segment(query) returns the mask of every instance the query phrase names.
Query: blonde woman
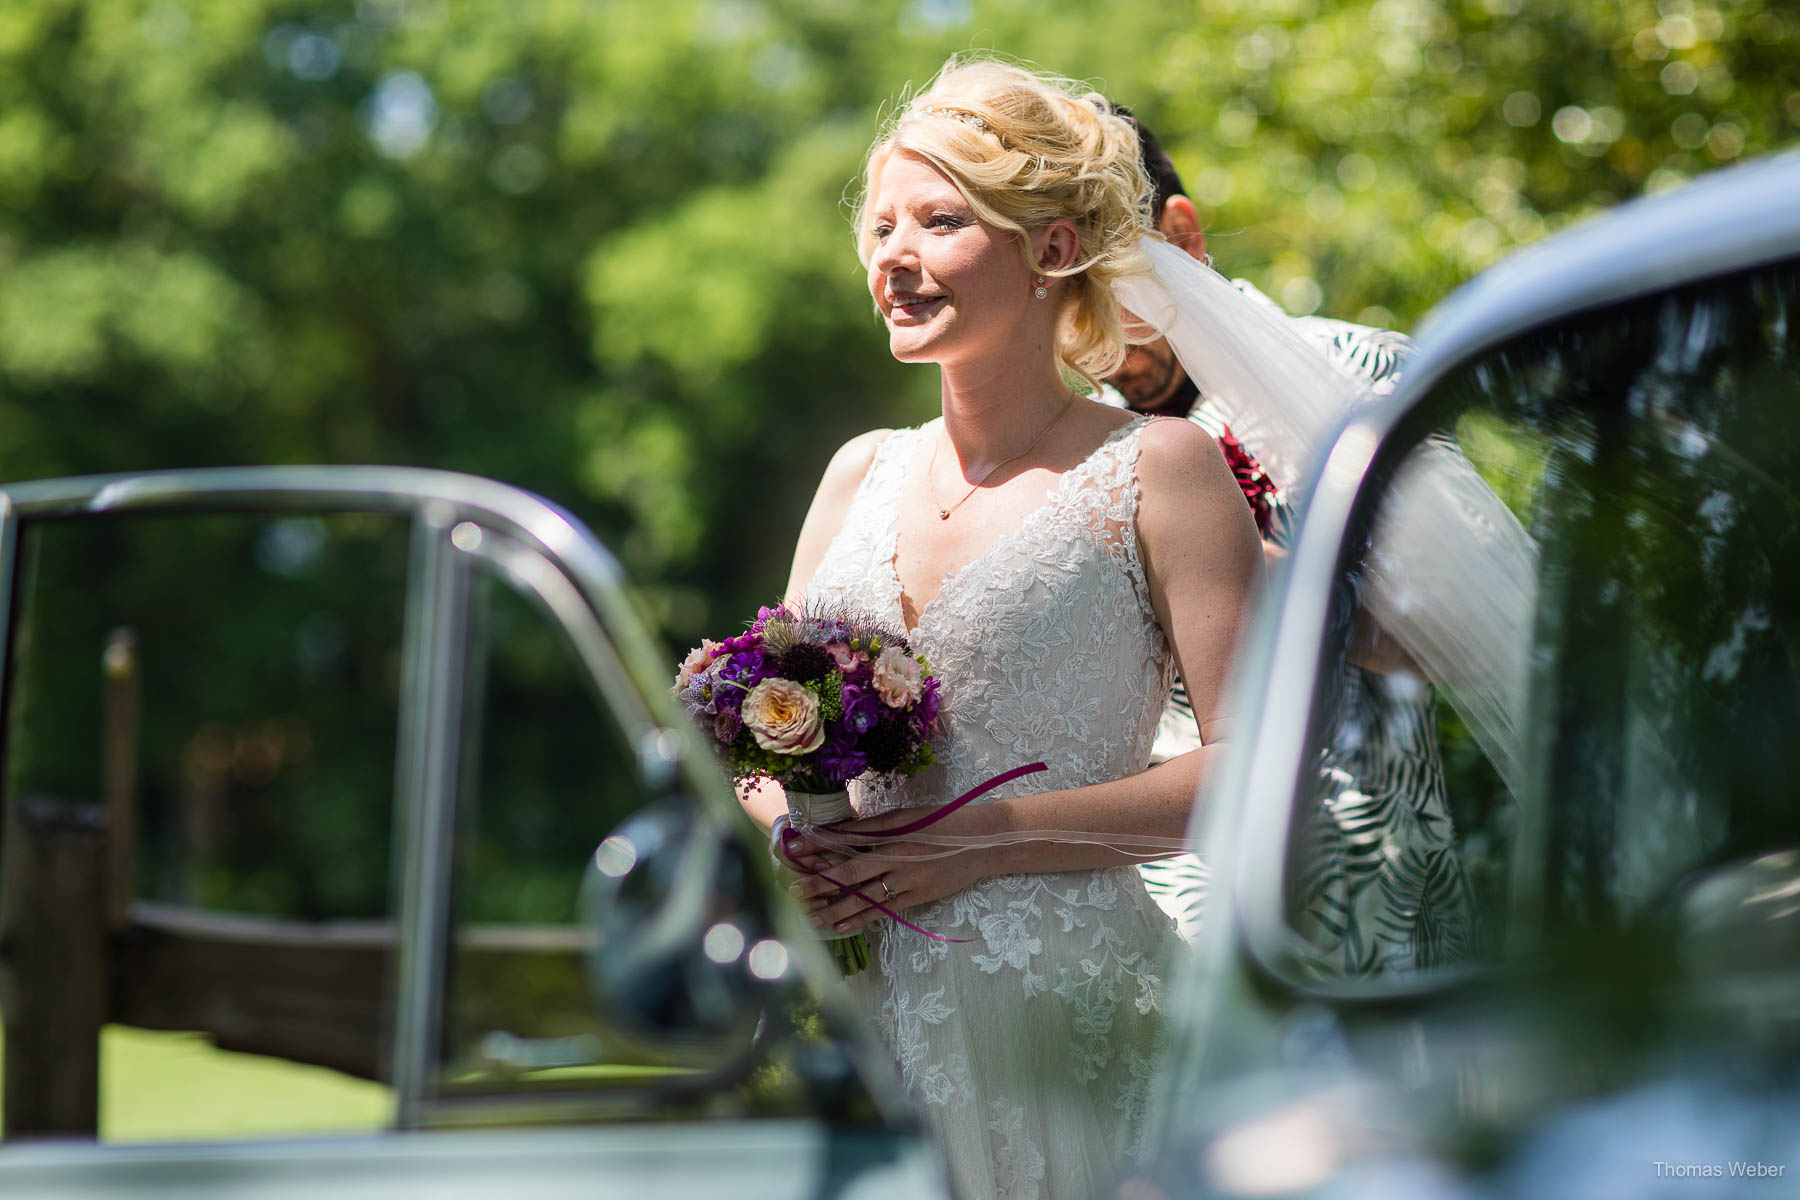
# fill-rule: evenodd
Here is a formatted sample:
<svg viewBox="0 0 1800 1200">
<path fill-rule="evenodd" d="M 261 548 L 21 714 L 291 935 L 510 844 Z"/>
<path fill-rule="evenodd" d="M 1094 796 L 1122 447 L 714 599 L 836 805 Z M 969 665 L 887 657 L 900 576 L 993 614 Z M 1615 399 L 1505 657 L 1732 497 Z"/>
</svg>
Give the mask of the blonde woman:
<svg viewBox="0 0 1800 1200">
<path fill-rule="evenodd" d="M 1137 417 L 1090 399 L 1096 381 L 1117 369 L 1127 347 L 1114 282 L 1149 270 L 1142 246 L 1149 192 L 1134 128 L 1094 92 L 995 61 L 954 61 L 905 105 L 869 154 L 855 231 L 871 294 L 898 360 L 938 364 L 943 415 L 915 429 L 871 432 L 851 441 L 831 460 L 798 540 L 788 597 L 840 603 L 905 629 L 945 683 L 938 764 L 911 779 L 853 790 L 861 830 L 896 826 L 1010 768 L 1041 760 L 1049 770 L 1003 786 L 930 830 L 982 843 L 946 856 L 940 846 L 901 841 L 836 862 L 832 874 L 954 943 L 924 937 L 816 878 L 795 884 L 818 926 L 868 930 L 875 962 L 848 985 L 864 1000 L 943 1147 L 957 1185 L 966 1196 L 1091 1197 L 1137 1148 L 1160 1038 L 1162 989 L 1173 931 L 1132 865 L 1142 857 L 1108 846 L 1184 836 L 1196 787 L 1230 728 L 1220 704 L 1224 678 L 1262 570 L 1256 527 L 1216 443 L 1188 421 Z M 1187 685 L 1205 747 L 1145 771 L 1159 718 L 1177 672 Z M 766 787 L 745 802 L 766 828 L 782 810 L 778 790 Z"/>
</svg>

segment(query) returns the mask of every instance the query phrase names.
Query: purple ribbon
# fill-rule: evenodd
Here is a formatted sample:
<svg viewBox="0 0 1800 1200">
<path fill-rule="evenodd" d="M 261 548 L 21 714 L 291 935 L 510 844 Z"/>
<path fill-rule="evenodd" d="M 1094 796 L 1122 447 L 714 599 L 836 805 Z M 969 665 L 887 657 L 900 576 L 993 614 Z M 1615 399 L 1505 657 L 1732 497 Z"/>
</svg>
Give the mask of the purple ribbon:
<svg viewBox="0 0 1800 1200">
<path fill-rule="evenodd" d="M 1044 762 L 1033 762 L 999 774 L 914 821 L 892 829 L 868 831 L 860 836 L 887 838 L 909 835 L 929 827 L 994 789 L 1017 778 L 1047 770 Z M 822 871 L 807 868 L 798 861 L 789 849 L 790 838 L 803 836 L 789 825 L 784 825 L 781 832 L 781 853 L 796 871 L 823 879 L 843 892 L 855 896 L 899 923 L 933 940 L 948 943 L 966 943 L 976 939 L 953 938 L 931 932 L 906 919 L 883 903 L 868 896 L 856 887 L 839 882 Z M 832 822 L 822 828 L 831 828 L 843 822 Z"/>
</svg>

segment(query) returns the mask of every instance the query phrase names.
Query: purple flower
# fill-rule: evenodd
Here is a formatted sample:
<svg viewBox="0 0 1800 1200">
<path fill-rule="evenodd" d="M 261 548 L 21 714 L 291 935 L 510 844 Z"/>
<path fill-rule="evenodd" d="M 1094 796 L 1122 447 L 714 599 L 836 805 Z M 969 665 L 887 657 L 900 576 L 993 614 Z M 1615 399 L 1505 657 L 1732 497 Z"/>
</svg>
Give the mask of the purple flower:
<svg viewBox="0 0 1800 1200">
<path fill-rule="evenodd" d="M 867 756 L 857 748 L 854 736 L 849 734 L 840 726 L 817 752 L 817 761 L 826 776 L 833 782 L 842 783 L 858 777 L 868 769 Z"/>
<path fill-rule="evenodd" d="M 930 729 L 938 718 L 940 706 L 940 683 L 936 676 L 926 678 L 920 699 L 914 709 L 913 714 L 921 723 L 919 727 L 923 729 Z"/>
<path fill-rule="evenodd" d="M 720 678 L 728 681 L 724 691 L 739 691 L 739 700 L 733 707 L 740 706 L 743 692 L 776 673 L 773 665 L 768 662 L 759 648 L 732 654 L 719 671 Z M 730 687 L 734 682 L 738 687 Z"/>
<path fill-rule="evenodd" d="M 734 708 L 722 708 L 714 719 L 714 734 L 718 741 L 724 744 L 730 744 L 737 736 L 743 726 L 740 712 Z"/>
<path fill-rule="evenodd" d="M 757 616 L 751 627 L 751 632 L 759 632 L 770 620 L 792 621 L 794 616 L 783 603 L 773 607 L 763 606 L 759 607 Z"/>
<path fill-rule="evenodd" d="M 718 644 L 715 657 L 743 652 L 760 650 L 762 643 L 762 634 L 753 628 L 745 633 L 727 638 Z"/>
<path fill-rule="evenodd" d="M 847 685 L 842 689 L 843 713 L 841 724 L 846 730 L 857 735 L 864 734 L 880 720 L 882 706 L 879 697 L 871 688 L 855 685 Z"/>
</svg>

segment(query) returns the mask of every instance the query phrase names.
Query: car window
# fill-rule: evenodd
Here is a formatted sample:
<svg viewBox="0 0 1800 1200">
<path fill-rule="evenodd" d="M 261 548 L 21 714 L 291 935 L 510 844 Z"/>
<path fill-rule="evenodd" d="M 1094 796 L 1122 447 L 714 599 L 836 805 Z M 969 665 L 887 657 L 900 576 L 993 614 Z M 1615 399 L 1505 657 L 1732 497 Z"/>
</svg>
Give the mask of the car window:
<svg viewBox="0 0 1800 1200">
<path fill-rule="evenodd" d="M 1455 681 L 1435 680 L 1400 653 L 1370 652 L 1367 613 L 1345 618 L 1316 689 L 1311 739 L 1316 765 L 1299 797 L 1287 861 L 1288 922 L 1313 948 L 1317 969 L 1338 975 L 1403 974 L 1428 966 L 1493 958 L 1538 920 L 1630 920 L 1652 910 L 1690 871 L 1800 842 L 1791 799 L 1800 780 L 1789 742 L 1800 714 L 1800 491 L 1800 284 L 1790 263 L 1627 302 L 1519 337 L 1448 376 L 1423 403 L 1419 445 L 1391 475 L 1343 588 L 1353 612 L 1372 563 L 1409 553 L 1406 475 L 1424 459 L 1452 455 L 1473 467 L 1496 505 L 1530 535 L 1532 561 L 1520 618 L 1503 639 L 1516 725 L 1505 745 L 1486 744 L 1469 722 Z"/>
<path fill-rule="evenodd" d="M 557 565 L 500 533 L 465 523 L 451 537 L 471 558 L 470 680 L 443 1012 L 442 1056 L 423 1106 L 471 1120 L 503 1120 L 520 1105 L 556 1105 L 564 1114 L 603 1118 L 689 1111 L 703 1094 L 706 1113 L 773 1116 L 815 1112 L 829 1102 L 837 1120 L 873 1119 L 874 1110 L 855 1082 L 841 1044 L 829 1038 L 768 922 L 766 884 L 746 858 L 747 846 L 689 791 L 668 752 L 678 744 L 630 689 L 607 641 Z M 825 1098 L 812 1086 L 822 1063 L 835 1081 Z M 729 803 L 709 756 L 689 766 L 708 773 Z"/>
<path fill-rule="evenodd" d="M 113 1024 L 102 1037 L 100 1135 L 125 1140 L 291 1133 L 385 1124 L 388 1113 L 380 1076 L 386 1005 L 398 672 L 407 556 L 407 519 L 393 515 L 127 516 L 29 523 L 20 547 L 17 629 L 5 718 L 6 886 L 8 935 L 73 946 L 104 934 L 104 979 L 55 970 L 51 959 L 15 971 L 9 994 L 9 1067 L 17 1069 L 45 1036 L 37 1018 L 91 1009 Z M 95 907 L 33 905 L 31 876 L 70 843 L 61 831 L 87 821 L 103 849 Z M 36 1117 L 23 1102 L 7 1113 L 9 1133 L 31 1128 Z"/>
<path fill-rule="evenodd" d="M 447 1093 L 476 1092 L 533 1084 L 559 1086 L 570 1081 L 631 1081 L 661 1069 L 654 1056 L 639 1055 L 603 1034 L 583 965 L 590 939 L 580 930 L 580 894 L 585 868 L 598 846 L 620 825 L 667 794 L 663 781 L 648 776 L 640 766 L 641 704 L 635 726 L 602 701 L 586 666 L 541 598 L 505 570 L 524 561 L 550 571 L 545 561 L 515 545 L 499 560 L 483 557 L 474 569 L 470 695 L 464 784 L 458 823 L 453 905 L 454 934 L 445 1001 L 445 1054 L 441 1081 Z M 484 530 L 484 549 L 503 540 Z"/>
</svg>

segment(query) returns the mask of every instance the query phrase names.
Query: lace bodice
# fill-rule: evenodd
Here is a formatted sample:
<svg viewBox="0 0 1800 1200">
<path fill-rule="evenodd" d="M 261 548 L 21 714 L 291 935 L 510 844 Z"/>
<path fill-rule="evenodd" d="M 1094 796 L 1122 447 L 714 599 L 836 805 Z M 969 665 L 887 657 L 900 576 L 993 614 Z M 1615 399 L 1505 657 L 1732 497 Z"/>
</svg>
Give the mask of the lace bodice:
<svg viewBox="0 0 1800 1200">
<path fill-rule="evenodd" d="M 1137 1146 L 1160 1029 L 1158 1006 L 1171 928 L 1131 866 L 1103 870 L 996 877 L 906 914 L 926 929 L 969 942 L 946 945 L 884 921 L 872 930 L 873 968 L 852 981 L 943 1142 L 953 1172 L 965 1194 L 1019 1197 L 1089 1196 Z M 944 579 L 940 593 L 920 611 L 911 640 L 945 682 L 938 763 L 908 781 L 851 789 L 861 814 L 945 801 L 1011 767 L 1042 760 L 1049 770 L 1002 786 L 979 802 L 1113 780 L 1143 770 L 1173 678 L 1172 655 L 1151 607 L 1136 539 L 1138 420 L 1117 429 L 1012 531 Z M 807 598 L 854 606 L 896 629 L 904 624 L 895 517 L 905 475 L 931 425 L 893 434 L 881 444 L 836 537 L 809 585 Z"/>
</svg>

